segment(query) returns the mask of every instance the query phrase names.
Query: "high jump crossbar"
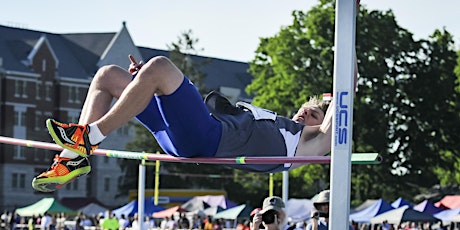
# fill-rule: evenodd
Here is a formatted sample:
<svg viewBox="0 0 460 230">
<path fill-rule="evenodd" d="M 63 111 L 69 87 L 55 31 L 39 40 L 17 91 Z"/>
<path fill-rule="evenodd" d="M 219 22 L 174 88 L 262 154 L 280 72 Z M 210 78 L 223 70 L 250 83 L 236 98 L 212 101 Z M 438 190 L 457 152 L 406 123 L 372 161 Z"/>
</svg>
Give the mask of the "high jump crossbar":
<svg viewBox="0 0 460 230">
<path fill-rule="evenodd" d="M 209 158 L 201 157 L 191 158 L 177 157 L 164 154 L 125 151 L 102 149 L 96 149 L 92 155 L 96 155 L 117 158 L 154 161 L 156 160 L 168 162 L 193 163 L 220 164 L 270 164 L 293 163 L 330 164 L 331 160 L 330 156 L 280 157 L 267 157 L 263 156 L 257 157 L 245 157 L 227 158 L 207 157 Z M 0 143 L 36 148 L 61 151 L 63 148 L 56 144 L 46 142 L 36 141 L 0 136 Z M 382 161 L 382 157 L 377 153 L 357 153 L 352 155 L 352 162 L 355 164 L 377 164 Z"/>
</svg>

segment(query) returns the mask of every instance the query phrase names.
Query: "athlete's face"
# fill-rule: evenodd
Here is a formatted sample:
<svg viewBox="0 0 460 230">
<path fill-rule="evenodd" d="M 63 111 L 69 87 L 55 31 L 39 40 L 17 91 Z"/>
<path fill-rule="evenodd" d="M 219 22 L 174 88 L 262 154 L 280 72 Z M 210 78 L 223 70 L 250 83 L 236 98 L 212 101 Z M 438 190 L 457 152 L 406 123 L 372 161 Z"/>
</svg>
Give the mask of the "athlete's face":
<svg viewBox="0 0 460 230">
<path fill-rule="evenodd" d="M 304 106 L 299 109 L 292 119 L 293 120 L 305 125 L 312 126 L 316 125 L 320 125 L 323 121 L 325 115 L 324 112 L 317 106 L 311 105 L 309 106 Z"/>
</svg>

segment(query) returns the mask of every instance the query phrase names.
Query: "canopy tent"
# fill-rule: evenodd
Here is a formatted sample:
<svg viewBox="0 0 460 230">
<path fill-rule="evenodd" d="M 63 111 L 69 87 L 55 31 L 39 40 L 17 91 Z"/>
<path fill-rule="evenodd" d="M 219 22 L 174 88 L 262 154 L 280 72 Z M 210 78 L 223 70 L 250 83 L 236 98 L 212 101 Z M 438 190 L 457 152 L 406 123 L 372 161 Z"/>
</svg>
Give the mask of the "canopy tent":
<svg viewBox="0 0 460 230">
<path fill-rule="evenodd" d="M 186 211 L 185 216 L 190 219 L 191 219 L 195 216 L 198 216 L 202 218 L 206 218 L 206 216 L 210 216 L 206 214 L 205 215 L 204 210 L 193 210 L 195 211 L 187 212 Z M 206 208 L 205 210 L 207 210 Z"/>
<path fill-rule="evenodd" d="M 176 212 L 181 213 L 187 212 L 187 210 L 182 208 L 179 206 L 175 206 L 161 211 L 155 212 L 153 213 L 153 217 L 156 218 L 162 218 L 169 217 L 173 216 Z"/>
<path fill-rule="evenodd" d="M 440 220 L 434 217 L 434 216 L 430 214 L 417 211 L 412 209 L 408 206 L 404 206 L 399 208 L 391 210 L 376 216 L 370 219 L 371 224 L 377 224 L 382 223 L 386 221 L 391 224 L 399 224 L 405 222 L 429 222 L 433 223 L 438 221 Z"/>
<path fill-rule="evenodd" d="M 435 203 L 435 206 L 439 208 L 448 209 L 460 208 L 460 195 L 446 195 L 448 196 L 444 196 L 439 202 Z"/>
<path fill-rule="evenodd" d="M 218 206 L 222 207 L 224 209 L 232 208 L 237 206 L 237 204 L 229 200 L 223 195 L 208 195 L 204 196 L 197 196 L 192 199 L 196 199 L 201 200 L 203 201 L 211 207 L 215 207 Z"/>
<path fill-rule="evenodd" d="M 138 200 L 133 200 L 125 205 L 114 210 L 112 210 L 112 213 L 116 215 L 119 219 L 120 218 L 122 213 L 123 214 L 127 217 L 130 216 L 134 216 L 134 214 L 138 212 Z M 154 204 L 152 197 L 146 197 L 144 200 L 144 215 L 149 216 L 150 216 L 155 212 L 161 211 L 165 209 L 164 207 L 155 205 Z"/>
<path fill-rule="evenodd" d="M 420 203 L 414 206 L 413 209 L 417 211 L 424 212 L 430 214 L 434 214 L 443 211 L 444 209 L 436 207 L 435 205 L 428 200 L 425 200 Z"/>
<path fill-rule="evenodd" d="M 360 223 L 366 223 L 370 222 L 370 219 L 378 215 L 388 211 L 394 209 L 390 204 L 382 199 L 380 199 L 372 205 L 358 212 L 351 214 L 349 219 L 350 221 L 354 221 Z"/>
<path fill-rule="evenodd" d="M 460 214 L 458 215 L 457 215 L 451 218 L 450 221 L 453 222 L 460 222 Z"/>
<path fill-rule="evenodd" d="M 251 212 L 253 209 L 251 206 L 244 204 L 237 206 L 220 212 L 213 216 L 214 219 L 225 219 L 234 220 L 238 218 L 249 217 Z"/>
<path fill-rule="evenodd" d="M 369 207 L 370 206 L 374 205 L 378 200 L 376 199 L 367 199 L 367 200 L 358 206 L 350 210 L 350 214 L 352 214 L 363 210 Z"/>
<path fill-rule="evenodd" d="M 413 204 L 409 202 L 401 197 L 399 198 L 390 204 L 394 208 L 399 208 L 407 205 L 408 206 L 410 207 L 408 208 L 412 208 L 413 206 Z"/>
<path fill-rule="evenodd" d="M 209 216 L 213 216 L 222 211 L 225 210 L 225 209 L 219 206 L 214 206 L 216 207 L 210 207 L 203 210 L 203 212 L 204 214 Z"/>
<path fill-rule="evenodd" d="M 285 206 L 286 212 L 288 216 L 289 221 L 294 223 L 303 221 L 309 219 L 311 215 L 311 211 L 314 209 L 313 202 L 309 199 L 297 199 L 291 198 L 286 202 Z"/>
<path fill-rule="evenodd" d="M 451 222 L 452 218 L 460 214 L 460 208 L 456 208 L 454 209 L 450 209 L 444 210 L 433 215 L 435 217 L 443 221 L 444 222 Z"/>
<path fill-rule="evenodd" d="M 53 198 L 44 198 L 32 204 L 31 205 L 16 209 L 16 212 L 18 215 L 26 217 L 27 216 L 42 215 L 45 213 L 64 213 L 68 214 L 72 213 L 76 213 L 76 211 L 66 207 L 61 204 Z"/>
<path fill-rule="evenodd" d="M 79 209 L 78 210 L 78 211 L 83 213 L 88 216 L 98 215 L 99 214 L 103 213 L 108 210 L 108 208 L 95 203 L 91 203 Z"/>
<path fill-rule="evenodd" d="M 189 211 L 203 210 L 209 207 L 210 207 L 207 203 L 202 200 L 199 199 L 195 197 L 182 204 L 181 207 L 181 208 L 185 209 Z"/>
<path fill-rule="evenodd" d="M 59 200 L 61 204 L 69 208 L 74 210 L 78 210 L 91 203 L 93 203 L 97 204 L 101 206 L 104 206 L 104 204 L 100 202 L 100 201 L 93 197 L 64 197 Z"/>
</svg>

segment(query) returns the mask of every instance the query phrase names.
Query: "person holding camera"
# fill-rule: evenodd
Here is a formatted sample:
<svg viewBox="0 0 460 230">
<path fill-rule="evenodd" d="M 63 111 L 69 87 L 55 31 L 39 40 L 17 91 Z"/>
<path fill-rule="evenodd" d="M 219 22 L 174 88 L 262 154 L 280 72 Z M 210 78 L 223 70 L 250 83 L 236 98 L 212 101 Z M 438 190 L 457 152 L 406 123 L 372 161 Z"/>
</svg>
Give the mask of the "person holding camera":
<svg viewBox="0 0 460 230">
<path fill-rule="evenodd" d="M 310 223 L 307 225 L 306 230 L 328 230 L 329 214 L 330 191 L 331 190 L 324 190 L 318 194 L 317 198 L 313 203 L 314 206 L 316 210 L 313 211 L 310 219 Z M 351 230 L 355 229 L 350 225 L 349 228 Z"/>
<path fill-rule="evenodd" d="M 287 215 L 285 209 L 285 205 L 283 201 L 280 197 L 275 196 L 271 196 L 264 199 L 262 209 L 260 212 L 254 214 L 252 221 L 251 230 L 259 230 L 262 225 L 266 230 L 283 230 L 287 224 Z"/>
</svg>

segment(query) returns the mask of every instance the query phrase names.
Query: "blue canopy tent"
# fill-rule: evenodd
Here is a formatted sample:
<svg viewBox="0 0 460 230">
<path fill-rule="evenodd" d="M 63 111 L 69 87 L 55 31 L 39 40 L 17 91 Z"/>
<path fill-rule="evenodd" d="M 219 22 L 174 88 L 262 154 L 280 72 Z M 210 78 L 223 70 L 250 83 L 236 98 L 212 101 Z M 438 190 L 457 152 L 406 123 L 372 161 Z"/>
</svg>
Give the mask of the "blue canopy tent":
<svg viewBox="0 0 460 230">
<path fill-rule="evenodd" d="M 399 208 L 405 206 L 409 206 L 407 207 L 412 208 L 413 206 L 413 204 L 404 199 L 400 197 L 401 198 L 399 198 L 390 204 L 394 208 Z"/>
<path fill-rule="evenodd" d="M 432 203 L 428 200 L 425 200 L 420 203 L 414 206 L 413 209 L 419 211 L 431 214 L 435 214 L 444 210 L 444 209 L 437 207 Z"/>
<path fill-rule="evenodd" d="M 363 210 L 369 207 L 370 206 L 374 205 L 378 200 L 374 199 L 367 199 L 367 200 L 358 206 L 350 210 L 350 214 L 352 214 Z"/>
<path fill-rule="evenodd" d="M 379 199 L 372 205 L 358 212 L 351 214 L 349 220 L 352 221 L 360 223 L 369 223 L 371 218 L 388 211 L 394 209 L 390 204 L 382 199 Z"/>
<path fill-rule="evenodd" d="M 125 205 L 114 210 L 112 210 L 112 213 L 116 215 L 119 218 L 123 213 L 126 217 L 130 216 L 134 216 L 133 215 L 138 212 L 138 202 L 137 200 L 133 200 Z M 144 215 L 146 216 L 150 216 L 155 212 L 157 212 L 165 210 L 165 208 L 161 206 L 154 205 L 154 202 L 152 197 L 146 197 L 144 200 Z"/>
<path fill-rule="evenodd" d="M 370 222 L 373 224 L 377 224 L 382 223 L 386 221 L 391 224 L 399 224 L 405 222 L 427 222 L 434 223 L 438 221 L 439 219 L 430 214 L 417 211 L 412 209 L 408 206 L 407 205 L 405 206 L 391 210 L 371 218 Z"/>
<path fill-rule="evenodd" d="M 450 209 L 444 210 L 435 214 L 433 214 L 433 216 L 447 223 L 451 221 L 453 217 L 454 217 L 460 214 L 460 208 L 453 208 L 455 209 Z"/>
</svg>

